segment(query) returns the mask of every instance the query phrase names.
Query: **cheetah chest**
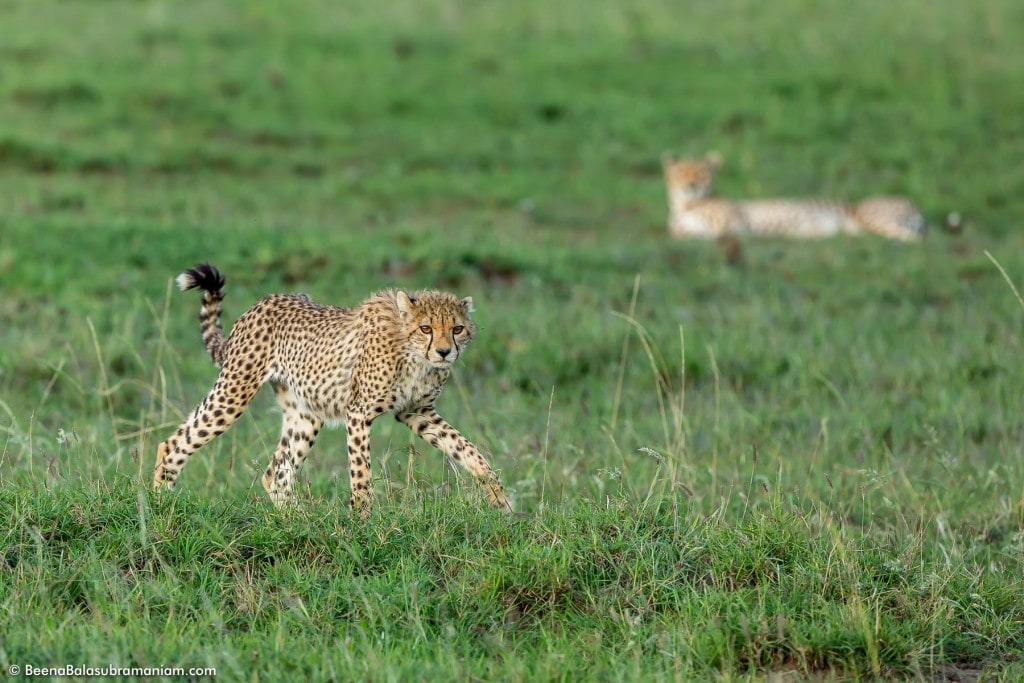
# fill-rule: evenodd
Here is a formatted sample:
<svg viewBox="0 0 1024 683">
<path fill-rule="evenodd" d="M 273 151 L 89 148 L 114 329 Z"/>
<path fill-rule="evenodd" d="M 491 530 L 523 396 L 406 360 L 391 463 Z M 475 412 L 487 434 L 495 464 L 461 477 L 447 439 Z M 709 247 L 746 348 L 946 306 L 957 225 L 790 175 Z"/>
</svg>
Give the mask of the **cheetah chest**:
<svg viewBox="0 0 1024 683">
<path fill-rule="evenodd" d="M 393 412 L 399 412 L 412 408 L 431 404 L 440 392 L 448 378 L 449 370 L 423 364 L 415 364 L 397 378 L 391 396 L 389 409 Z"/>
<path fill-rule="evenodd" d="M 725 234 L 743 233 L 746 229 L 743 213 L 731 202 L 712 199 L 694 201 L 686 204 L 681 203 L 675 207 L 670 215 L 669 225 L 670 233 L 678 237 L 700 237 L 713 238 Z"/>
</svg>

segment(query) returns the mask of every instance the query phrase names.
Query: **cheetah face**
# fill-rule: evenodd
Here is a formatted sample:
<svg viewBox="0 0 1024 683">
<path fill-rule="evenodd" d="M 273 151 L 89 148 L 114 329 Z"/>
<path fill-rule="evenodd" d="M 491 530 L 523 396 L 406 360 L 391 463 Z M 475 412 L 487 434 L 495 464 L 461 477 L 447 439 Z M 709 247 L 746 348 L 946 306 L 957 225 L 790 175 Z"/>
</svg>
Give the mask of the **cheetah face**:
<svg viewBox="0 0 1024 683">
<path fill-rule="evenodd" d="M 711 194 L 714 177 L 721 163 L 720 158 L 714 154 L 709 154 L 705 159 L 685 159 L 675 160 L 667 156 L 662 160 L 665 179 L 670 194 L 675 201 L 686 203 L 708 198 Z"/>
<path fill-rule="evenodd" d="M 403 291 L 398 291 L 395 298 L 403 331 L 414 354 L 423 358 L 428 364 L 438 368 L 448 368 L 459 358 L 475 334 L 475 326 L 468 315 L 473 309 L 471 296 L 459 299 L 453 295 L 441 292 L 421 292 L 410 295 Z"/>
</svg>

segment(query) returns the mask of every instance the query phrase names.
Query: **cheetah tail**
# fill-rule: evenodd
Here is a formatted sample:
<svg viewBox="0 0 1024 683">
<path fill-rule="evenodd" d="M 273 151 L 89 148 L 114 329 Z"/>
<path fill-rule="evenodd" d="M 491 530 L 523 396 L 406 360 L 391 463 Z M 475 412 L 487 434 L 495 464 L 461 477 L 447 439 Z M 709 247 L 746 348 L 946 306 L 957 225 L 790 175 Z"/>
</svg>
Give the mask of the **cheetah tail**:
<svg viewBox="0 0 1024 683">
<path fill-rule="evenodd" d="M 216 267 L 210 264 L 199 264 L 194 268 L 181 273 L 175 281 L 182 291 L 198 288 L 204 290 L 199 317 L 203 342 L 215 365 L 220 366 L 224 360 L 227 340 L 224 336 L 220 319 L 225 279 Z"/>
</svg>

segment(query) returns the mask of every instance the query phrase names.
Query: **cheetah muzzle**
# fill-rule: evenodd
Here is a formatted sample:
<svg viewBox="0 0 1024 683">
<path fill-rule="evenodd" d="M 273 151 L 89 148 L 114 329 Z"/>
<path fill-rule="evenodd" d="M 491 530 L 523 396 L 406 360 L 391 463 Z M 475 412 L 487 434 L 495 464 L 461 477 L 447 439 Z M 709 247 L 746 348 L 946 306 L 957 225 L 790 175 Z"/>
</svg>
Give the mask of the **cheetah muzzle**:
<svg viewBox="0 0 1024 683">
<path fill-rule="evenodd" d="M 437 413 L 434 405 L 448 378 L 453 363 L 460 358 L 475 334 L 472 299 L 436 291 L 383 290 L 353 308 L 319 305 L 302 294 L 267 295 L 239 317 L 228 337 L 224 336 L 220 320 L 225 279 L 213 265 L 202 264 L 177 276 L 179 289 L 203 291 L 199 319 L 204 346 L 221 371 L 212 389 L 170 438 L 158 446 L 153 487 L 171 489 L 191 455 L 238 420 L 263 384 L 271 384 L 283 414 L 281 436 L 261 483 L 277 507 L 293 502 L 296 475 L 324 424 L 346 424 L 352 509 L 365 517 L 371 509 L 370 427 L 375 419 L 388 412 L 467 471 L 478 481 L 491 505 L 511 511 L 511 504 L 499 479 L 477 447 Z"/>
</svg>

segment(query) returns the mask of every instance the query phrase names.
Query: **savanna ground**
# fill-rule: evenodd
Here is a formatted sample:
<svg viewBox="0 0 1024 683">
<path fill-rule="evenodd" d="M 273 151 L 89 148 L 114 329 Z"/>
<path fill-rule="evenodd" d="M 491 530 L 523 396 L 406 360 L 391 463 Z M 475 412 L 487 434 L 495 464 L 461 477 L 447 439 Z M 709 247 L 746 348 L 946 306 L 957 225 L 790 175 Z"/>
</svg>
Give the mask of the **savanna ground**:
<svg viewBox="0 0 1024 683">
<path fill-rule="evenodd" d="M 546 2 L 232 3 L 7 1 L 0 12 L 0 665 L 216 666 L 220 678 L 378 680 L 863 679 L 1015 680 L 1024 677 L 1024 308 L 987 251 L 1019 288 L 1024 276 L 1022 90 L 1024 10 L 1017 0 L 865 2 Z M 268 291 L 302 291 L 323 302 L 349 304 L 384 286 L 448 288 L 476 299 L 479 333 L 438 407 L 488 453 L 517 497 L 518 517 L 488 511 L 436 452 L 387 419 L 373 429 L 377 508 L 367 524 L 350 518 L 343 431 L 324 432 L 306 467 L 300 513 L 275 514 L 257 482 L 278 435 L 277 407 L 267 391 L 238 425 L 193 458 L 175 495 L 150 494 L 155 447 L 206 392 L 216 375 L 198 339 L 198 297 L 171 290 L 177 271 L 209 259 L 228 275 L 227 324 Z M 917 246 L 866 238 L 810 242 L 669 243 L 658 156 L 712 150 L 726 157 L 720 192 L 729 196 L 910 194 L 934 227 Z M 952 211 L 964 217 L 957 231 L 944 228 Z"/>
</svg>

